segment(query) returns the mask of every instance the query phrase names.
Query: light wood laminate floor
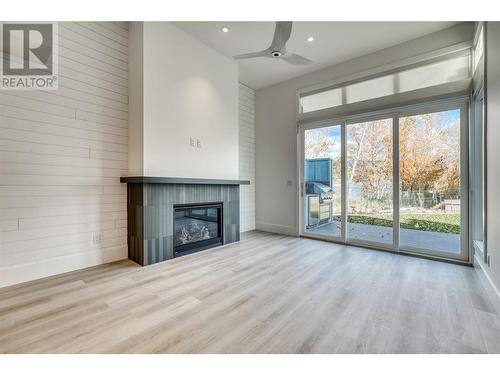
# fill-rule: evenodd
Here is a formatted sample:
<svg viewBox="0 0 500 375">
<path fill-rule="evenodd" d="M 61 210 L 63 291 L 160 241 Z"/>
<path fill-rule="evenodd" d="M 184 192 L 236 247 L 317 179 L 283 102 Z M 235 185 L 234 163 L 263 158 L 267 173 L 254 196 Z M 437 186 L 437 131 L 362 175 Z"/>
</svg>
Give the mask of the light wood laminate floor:
<svg viewBox="0 0 500 375">
<path fill-rule="evenodd" d="M 0 353 L 321 353 L 475 353 L 500 352 L 500 319 L 473 269 L 468 267 L 305 239 L 251 231 L 239 243 L 190 255 L 159 264 L 142 268 L 129 261 L 118 262 L 6 288 L 0 290 Z"/>
</svg>

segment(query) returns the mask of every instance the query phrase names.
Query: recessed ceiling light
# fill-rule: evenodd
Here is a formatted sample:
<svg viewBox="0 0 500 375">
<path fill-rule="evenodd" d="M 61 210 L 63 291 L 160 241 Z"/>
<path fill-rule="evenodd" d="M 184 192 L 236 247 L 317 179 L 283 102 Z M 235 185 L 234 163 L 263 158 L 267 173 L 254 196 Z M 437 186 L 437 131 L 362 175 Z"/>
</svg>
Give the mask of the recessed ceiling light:
<svg viewBox="0 0 500 375">
<path fill-rule="evenodd" d="M 225 33 L 229 32 L 229 28 L 224 26 L 225 27 L 221 27 L 221 31 L 224 33 Z"/>
<path fill-rule="evenodd" d="M 314 37 L 313 36 L 309 36 L 307 39 L 308 42 L 310 42 L 314 41 Z"/>
</svg>

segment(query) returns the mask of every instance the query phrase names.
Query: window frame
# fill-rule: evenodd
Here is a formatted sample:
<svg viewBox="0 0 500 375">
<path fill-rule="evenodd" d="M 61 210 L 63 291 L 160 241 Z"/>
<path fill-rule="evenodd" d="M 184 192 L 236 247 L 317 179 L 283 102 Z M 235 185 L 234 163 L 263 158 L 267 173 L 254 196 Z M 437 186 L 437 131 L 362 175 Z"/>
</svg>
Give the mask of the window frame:
<svg viewBox="0 0 500 375">
<path fill-rule="evenodd" d="M 470 175 L 469 169 L 469 117 L 470 99 L 469 95 L 458 95 L 452 98 L 446 96 L 421 103 L 417 102 L 389 109 L 369 111 L 362 113 L 311 121 L 298 122 L 297 143 L 298 150 L 297 161 L 297 172 L 299 189 L 296 196 L 298 219 L 299 236 L 313 238 L 343 244 L 370 248 L 434 259 L 439 259 L 459 263 L 470 264 L 472 260 L 470 227 L 469 218 L 470 209 L 469 190 Z M 399 118 L 407 116 L 445 111 L 451 109 L 460 109 L 461 117 L 460 141 L 461 149 L 460 157 L 461 179 L 461 246 L 459 255 L 431 250 L 400 245 L 400 209 L 399 142 Z M 393 221 L 393 241 L 391 245 L 347 238 L 347 228 L 346 143 L 346 130 L 347 124 L 393 117 Z M 332 237 L 305 231 L 303 212 L 304 212 L 303 194 L 304 172 L 304 130 L 323 127 L 329 125 L 341 125 L 342 143 L 342 198 L 342 237 Z"/>
<path fill-rule="evenodd" d="M 367 100 L 360 102 L 322 109 L 301 114 L 301 97 L 331 90 L 411 69 L 416 68 L 463 55 L 469 55 L 469 69 L 471 69 L 472 49 L 472 41 L 460 43 L 423 54 L 415 57 L 403 59 L 395 62 L 315 85 L 297 89 L 295 97 L 296 104 L 295 109 L 297 122 L 310 122 L 345 116 L 354 113 L 365 113 L 377 109 L 388 109 L 414 102 L 417 100 L 428 101 L 434 97 L 438 98 L 446 94 L 450 97 L 460 96 L 469 90 L 470 80 L 448 83 L 398 94 Z"/>
</svg>

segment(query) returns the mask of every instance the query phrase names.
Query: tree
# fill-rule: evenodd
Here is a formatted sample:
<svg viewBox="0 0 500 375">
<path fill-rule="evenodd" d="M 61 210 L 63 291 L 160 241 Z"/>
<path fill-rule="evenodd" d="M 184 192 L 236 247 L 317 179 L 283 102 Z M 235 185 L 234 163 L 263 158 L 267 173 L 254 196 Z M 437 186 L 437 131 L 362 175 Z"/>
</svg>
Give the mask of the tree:
<svg viewBox="0 0 500 375">
<path fill-rule="evenodd" d="M 305 132 L 305 159 L 313 159 L 317 158 L 330 157 L 331 150 L 336 144 L 335 138 L 332 137 L 329 133 L 330 129 L 326 127 L 317 129 L 309 130 Z"/>
<path fill-rule="evenodd" d="M 442 191 L 456 195 L 458 195 L 460 184 L 460 121 L 456 120 L 447 128 L 443 130 L 442 139 L 444 172 L 435 184 L 436 190 Z"/>
<path fill-rule="evenodd" d="M 376 202 L 383 202 L 391 192 L 392 184 L 392 120 L 384 119 L 385 120 L 373 121 L 350 125 L 347 128 L 347 169 L 349 192 L 349 196 L 352 196 L 353 183 L 359 184 L 362 188 L 363 198 L 367 200 L 370 207 Z"/>
<path fill-rule="evenodd" d="M 433 198 L 427 206 L 436 204 L 436 195 L 445 193 L 458 195 L 460 180 L 460 121 L 453 110 L 399 118 L 399 157 L 401 190 L 410 197 L 410 205 L 426 206 L 425 198 Z M 356 199 L 353 189 L 357 186 L 362 189 L 360 202 L 362 211 L 369 208 L 391 205 L 393 180 L 393 155 L 392 118 L 347 125 L 346 130 L 346 158 L 348 193 L 351 202 Z M 328 157 L 333 159 L 333 176 L 340 176 L 341 160 L 337 142 L 338 136 L 332 136 L 331 128 L 327 127 L 306 132 L 306 158 Z"/>
<path fill-rule="evenodd" d="M 417 117 L 413 116 L 407 117 L 400 119 L 400 177 L 402 190 L 419 191 L 429 190 L 433 188 L 435 183 L 442 173 L 442 154 L 436 151 L 440 148 L 436 141 L 440 141 L 439 129 L 436 128 L 436 122 L 424 115 L 422 122 L 417 124 Z"/>
<path fill-rule="evenodd" d="M 416 201 L 410 203 L 424 207 L 424 195 L 431 192 L 433 193 L 458 189 L 460 173 L 459 167 L 460 143 L 460 123 L 458 119 L 448 127 L 444 117 L 444 112 L 434 113 L 400 118 L 399 134 L 400 142 L 400 178 L 402 191 L 409 192 Z"/>
</svg>

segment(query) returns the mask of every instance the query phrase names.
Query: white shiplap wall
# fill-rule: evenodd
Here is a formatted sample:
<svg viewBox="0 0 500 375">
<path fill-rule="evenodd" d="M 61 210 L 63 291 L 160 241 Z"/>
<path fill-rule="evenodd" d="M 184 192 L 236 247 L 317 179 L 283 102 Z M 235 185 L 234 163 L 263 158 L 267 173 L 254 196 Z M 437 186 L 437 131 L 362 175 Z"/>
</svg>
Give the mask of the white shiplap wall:
<svg viewBox="0 0 500 375">
<path fill-rule="evenodd" d="M 16 283 L 126 258 L 127 254 L 126 235 L 126 187 L 119 183 L 119 177 L 128 173 L 128 24 L 108 22 L 59 23 L 59 89 L 55 91 L 0 91 L 0 287 Z"/>
<path fill-rule="evenodd" d="M 239 88 L 239 178 L 245 180 L 250 180 L 250 185 L 242 185 L 240 189 L 240 230 L 243 232 L 255 229 L 255 91 L 252 89 L 240 83 Z"/>
</svg>

